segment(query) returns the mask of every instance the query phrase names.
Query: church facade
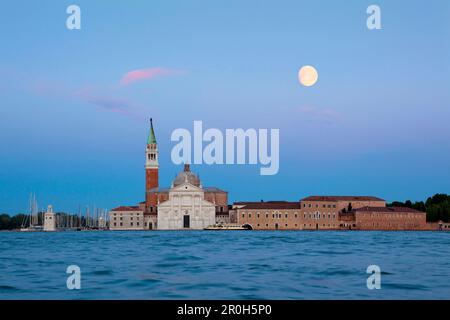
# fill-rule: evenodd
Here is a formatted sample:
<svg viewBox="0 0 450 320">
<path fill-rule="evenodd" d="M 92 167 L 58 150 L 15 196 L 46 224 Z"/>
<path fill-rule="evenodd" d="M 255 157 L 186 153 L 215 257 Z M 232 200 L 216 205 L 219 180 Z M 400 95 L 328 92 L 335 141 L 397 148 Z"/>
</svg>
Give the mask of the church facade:
<svg viewBox="0 0 450 320">
<path fill-rule="evenodd" d="M 157 205 L 158 212 L 157 217 L 157 223 L 158 229 L 164 230 L 183 229 L 203 229 L 216 223 L 216 208 L 214 203 L 205 200 L 205 191 L 194 181 L 199 179 L 190 179 L 191 175 L 189 165 L 185 165 L 184 171 L 179 174 L 173 185 L 168 192 L 168 200 L 162 202 Z"/>
<path fill-rule="evenodd" d="M 217 223 L 229 223 L 228 204 L 228 193 L 216 187 L 203 187 L 198 176 L 190 170 L 190 164 L 185 164 L 183 170 L 177 176 L 169 188 L 159 187 L 159 174 L 158 149 L 152 119 L 146 148 L 145 177 L 145 201 L 135 206 L 121 206 L 109 211 L 110 230 L 158 230 L 203 229 Z"/>
</svg>

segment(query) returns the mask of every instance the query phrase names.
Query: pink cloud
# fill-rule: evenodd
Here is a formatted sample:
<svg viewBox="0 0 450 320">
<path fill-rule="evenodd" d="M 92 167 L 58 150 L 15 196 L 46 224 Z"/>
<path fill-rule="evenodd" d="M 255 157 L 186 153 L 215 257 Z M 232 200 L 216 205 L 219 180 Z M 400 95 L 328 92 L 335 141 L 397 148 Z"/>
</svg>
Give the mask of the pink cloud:
<svg viewBox="0 0 450 320">
<path fill-rule="evenodd" d="M 124 75 L 121 80 L 121 85 L 128 85 L 132 83 L 144 80 L 148 80 L 160 77 L 172 75 L 181 73 L 179 72 L 181 71 L 171 70 L 159 67 L 144 69 L 137 69 L 129 72 Z"/>
</svg>

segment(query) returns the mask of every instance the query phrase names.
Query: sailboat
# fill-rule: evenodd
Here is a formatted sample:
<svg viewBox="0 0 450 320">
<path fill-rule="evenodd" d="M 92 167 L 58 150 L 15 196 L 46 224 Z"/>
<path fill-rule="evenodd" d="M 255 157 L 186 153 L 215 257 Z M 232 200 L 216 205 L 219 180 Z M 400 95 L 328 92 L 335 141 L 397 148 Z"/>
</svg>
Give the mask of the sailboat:
<svg viewBox="0 0 450 320">
<path fill-rule="evenodd" d="M 21 231 L 29 232 L 30 231 L 41 231 L 43 230 L 43 226 L 39 224 L 38 209 L 38 205 L 37 203 L 35 194 L 30 194 L 29 207 L 29 215 L 25 217 L 24 221 L 22 222 L 22 226 L 20 230 Z M 27 225 L 29 221 L 29 225 L 27 227 Z"/>
</svg>

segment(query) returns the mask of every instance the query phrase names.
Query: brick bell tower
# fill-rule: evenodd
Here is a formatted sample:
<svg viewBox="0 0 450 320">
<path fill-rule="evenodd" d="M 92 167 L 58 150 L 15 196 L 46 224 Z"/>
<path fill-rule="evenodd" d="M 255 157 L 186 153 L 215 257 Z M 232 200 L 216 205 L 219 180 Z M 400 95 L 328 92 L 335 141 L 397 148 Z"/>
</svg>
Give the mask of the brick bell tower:
<svg viewBox="0 0 450 320">
<path fill-rule="evenodd" d="M 158 167 L 159 169 L 158 160 L 158 153 L 157 144 L 156 140 L 153 125 L 151 117 L 150 120 L 150 131 L 147 142 L 146 151 L 146 162 L 145 166 L 146 174 L 146 212 L 154 212 L 156 209 L 156 202 L 150 191 L 152 189 L 158 187 Z"/>
</svg>

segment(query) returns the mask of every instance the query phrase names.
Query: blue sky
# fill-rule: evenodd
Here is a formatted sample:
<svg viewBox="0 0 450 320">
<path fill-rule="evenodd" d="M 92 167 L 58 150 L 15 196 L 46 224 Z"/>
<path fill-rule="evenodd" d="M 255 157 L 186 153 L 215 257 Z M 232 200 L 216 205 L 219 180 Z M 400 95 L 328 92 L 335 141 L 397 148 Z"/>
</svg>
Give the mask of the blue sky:
<svg viewBox="0 0 450 320">
<path fill-rule="evenodd" d="M 450 58 L 450 4 L 447 0 L 434 1 L 432 5 L 424 1 L 186 1 L 43 1 L 38 3 L 19 0 L 1 4 L 0 21 L 0 212 L 16 213 L 27 209 L 28 194 L 35 191 L 41 208 L 51 202 L 57 210 L 73 210 L 88 204 L 109 208 L 122 204 L 133 204 L 144 199 L 144 155 L 149 116 L 153 116 L 160 153 L 160 184 L 168 187 L 180 168 L 170 163 L 171 133 L 176 128 L 193 129 L 193 120 L 202 120 L 205 128 L 280 128 L 280 170 L 276 176 L 259 176 L 259 166 L 194 166 L 204 184 L 227 189 L 231 201 L 269 199 L 297 200 L 311 194 L 375 195 L 390 200 L 421 200 L 437 192 L 450 193 Z M 302 87 L 297 80 L 297 70 L 304 65 L 314 65 L 319 73 L 319 80 L 314 87 Z M 381 6 L 382 30 L 369 31 L 366 26 L 366 9 L 371 3 Z M 82 14 L 81 30 L 66 29 L 66 7 L 71 4 L 80 5 Z M 126 76 L 133 70 L 159 71 L 135 82 L 125 83 Z"/>
</svg>

